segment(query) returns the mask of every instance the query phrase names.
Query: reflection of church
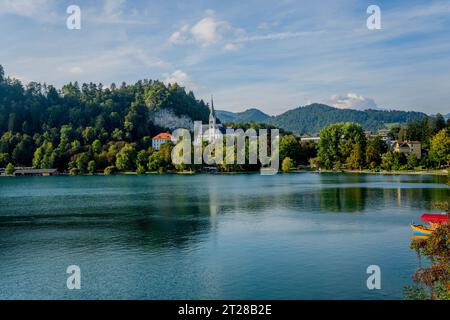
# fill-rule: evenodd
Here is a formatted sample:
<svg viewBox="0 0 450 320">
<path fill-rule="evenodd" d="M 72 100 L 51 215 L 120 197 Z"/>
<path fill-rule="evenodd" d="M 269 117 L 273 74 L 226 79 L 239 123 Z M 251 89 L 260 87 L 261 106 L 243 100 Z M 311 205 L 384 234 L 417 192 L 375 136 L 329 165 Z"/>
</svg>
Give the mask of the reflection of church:
<svg viewBox="0 0 450 320">
<path fill-rule="evenodd" d="M 214 107 L 213 97 L 211 97 L 210 112 L 209 119 L 209 123 L 207 124 L 202 125 L 202 134 L 203 140 L 205 140 L 211 143 L 225 135 L 226 130 L 222 124 L 216 122 L 216 116 L 215 112 Z"/>
</svg>

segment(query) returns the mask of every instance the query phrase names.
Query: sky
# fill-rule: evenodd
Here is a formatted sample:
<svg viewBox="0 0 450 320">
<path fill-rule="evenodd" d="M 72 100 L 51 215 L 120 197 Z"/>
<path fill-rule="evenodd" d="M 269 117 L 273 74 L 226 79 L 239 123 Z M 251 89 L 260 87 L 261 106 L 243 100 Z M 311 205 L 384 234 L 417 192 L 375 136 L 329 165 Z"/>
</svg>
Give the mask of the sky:
<svg viewBox="0 0 450 320">
<path fill-rule="evenodd" d="M 167 82 L 176 82 L 194 92 L 197 98 L 207 100 L 213 93 L 216 110 L 240 111 L 255 106 L 268 114 L 276 115 L 293 108 L 315 102 L 325 103 L 340 108 L 368 109 L 375 108 L 422 111 L 429 113 L 450 113 L 450 1 L 389 0 L 385 1 L 322 0 L 306 1 L 283 0 L 171 1 L 108 0 L 86 1 L 70 0 L 0 0 L 0 62 L 6 74 L 27 83 L 31 81 L 45 82 L 59 87 L 68 82 L 100 82 L 106 86 L 123 82 L 132 83 L 140 79 L 158 79 Z M 77 5 L 81 11 L 81 29 L 67 29 L 66 22 L 70 14 L 65 11 L 69 5 Z M 371 14 L 366 12 L 369 5 L 378 5 L 381 13 L 381 29 L 370 30 L 365 23 Z"/>
</svg>

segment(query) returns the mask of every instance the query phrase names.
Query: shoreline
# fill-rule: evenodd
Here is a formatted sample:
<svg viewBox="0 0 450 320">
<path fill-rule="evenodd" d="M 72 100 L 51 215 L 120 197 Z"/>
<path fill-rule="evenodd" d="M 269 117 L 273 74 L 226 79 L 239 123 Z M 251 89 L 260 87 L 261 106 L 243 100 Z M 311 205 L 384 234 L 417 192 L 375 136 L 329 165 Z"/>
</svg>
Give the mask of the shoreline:
<svg viewBox="0 0 450 320">
<path fill-rule="evenodd" d="M 290 174 L 311 173 L 315 173 L 322 174 L 320 173 L 333 174 L 357 174 L 390 175 L 407 175 L 440 176 L 450 176 L 450 173 L 448 169 L 438 170 L 404 171 L 374 171 L 365 169 L 367 170 L 343 170 L 339 171 L 327 170 L 294 170 L 284 173 L 280 171 L 278 174 Z M 142 174 L 138 174 L 135 172 L 117 172 L 110 175 L 130 175 L 135 176 L 142 175 L 140 176 L 151 175 L 194 175 L 201 174 L 224 175 L 247 174 L 255 174 L 260 172 L 258 171 L 244 171 L 222 172 L 196 172 L 192 171 L 172 172 L 168 172 L 160 173 L 156 171 L 148 172 Z M 67 173 L 63 173 L 52 175 L 53 176 L 108 176 L 103 173 L 99 172 L 100 173 L 71 175 Z M 22 176 L 18 176 L 1 174 L 0 177 L 24 177 Z M 34 177 L 44 177 L 46 176 L 35 175 Z"/>
</svg>

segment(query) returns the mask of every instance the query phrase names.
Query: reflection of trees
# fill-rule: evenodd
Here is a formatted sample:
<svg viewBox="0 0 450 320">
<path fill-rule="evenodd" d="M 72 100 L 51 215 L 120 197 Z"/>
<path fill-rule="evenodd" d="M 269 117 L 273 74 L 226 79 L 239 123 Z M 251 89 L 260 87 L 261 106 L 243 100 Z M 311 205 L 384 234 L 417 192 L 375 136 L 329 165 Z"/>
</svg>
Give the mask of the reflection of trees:
<svg viewBox="0 0 450 320">
<path fill-rule="evenodd" d="M 356 188 L 340 188 L 324 189 L 320 190 L 320 205 L 321 209 L 333 212 L 360 212 L 364 211 L 366 205 L 367 193 L 367 188 L 354 187 Z"/>
</svg>

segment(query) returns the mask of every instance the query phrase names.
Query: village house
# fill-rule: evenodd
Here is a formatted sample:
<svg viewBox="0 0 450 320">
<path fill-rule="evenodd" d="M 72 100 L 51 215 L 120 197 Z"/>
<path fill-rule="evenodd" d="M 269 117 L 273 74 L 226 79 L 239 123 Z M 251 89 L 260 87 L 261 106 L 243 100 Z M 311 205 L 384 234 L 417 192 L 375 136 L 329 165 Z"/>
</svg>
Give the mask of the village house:
<svg viewBox="0 0 450 320">
<path fill-rule="evenodd" d="M 393 145 L 393 148 L 394 152 L 404 153 L 406 157 L 407 156 L 411 153 L 415 154 L 417 158 L 417 159 L 421 159 L 422 155 L 421 143 L 418 141 L 395 141 Z"/>
<path fill-rule="evenodd" d="M 167 142 L 173 141 L 173 138 L 171 134 L 169 133 L 159 133 L 159 134 L 152 138 L 152 148 L 155 150 L 159 150 L 162 144 L 166 143 Z"/>
</svg>

